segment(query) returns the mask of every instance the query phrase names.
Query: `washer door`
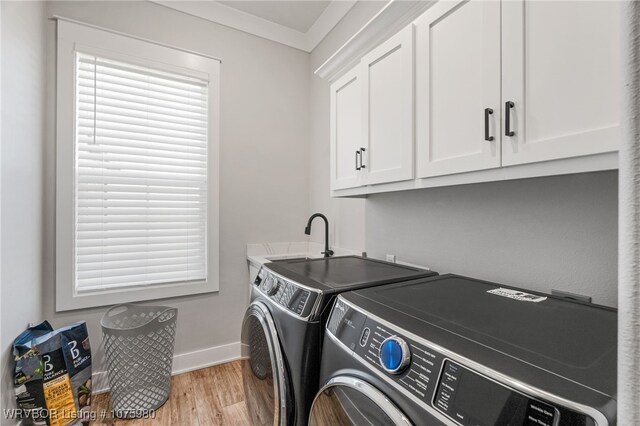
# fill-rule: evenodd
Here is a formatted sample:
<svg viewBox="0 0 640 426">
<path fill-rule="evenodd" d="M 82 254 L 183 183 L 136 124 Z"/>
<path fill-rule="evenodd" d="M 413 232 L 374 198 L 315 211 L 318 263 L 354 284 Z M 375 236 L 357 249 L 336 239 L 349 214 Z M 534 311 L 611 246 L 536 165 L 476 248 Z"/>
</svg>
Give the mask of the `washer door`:
<svg viewBox="0 0 640 426">
<path fill-rule="evenodd" d="M 242 328 L 242 342 L 246 357 L 242 362 L 242 369 L 245 398 L 252 425 L 278 426 L 286 424 L 288 391 L 288 381 L 280 345 L 273 319 L 267 307 L 262 302 L 253 302 L 246 311 Z"/>
<path fill-rule="evenodd" d="M 365 425 L 376 425 L 385 426 L 389 425 L 406 426 L 411 424 L 405 415 L 381 392 L 369 384 L 359 379 L 348 376 L 339 376 L 329 380 L 325 386 L 320 390 L 313 403 L 309 420 L 309 426 L 350 425 L 360 426 Z"/>
</svg>

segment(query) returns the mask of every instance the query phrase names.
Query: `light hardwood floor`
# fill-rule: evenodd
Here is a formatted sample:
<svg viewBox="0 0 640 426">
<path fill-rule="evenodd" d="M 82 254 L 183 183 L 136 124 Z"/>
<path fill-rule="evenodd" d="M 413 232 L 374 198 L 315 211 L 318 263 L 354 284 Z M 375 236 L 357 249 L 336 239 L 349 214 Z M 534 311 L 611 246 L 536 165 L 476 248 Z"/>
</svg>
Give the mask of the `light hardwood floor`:
<svg viewBox="0 0 640 426">
<path fill-rule="evenodd" d="M 93 422 L 92 425 L 145 426 L 153 425 L 165 426 L 174 425 L 178 426 L 187 425 L 199 426 L 222 425 L 250 425 L 244 398 L 240 360 L 212 367 L 178 375 L 172 377 L 171 391 L 169 399 L 156 413 L 155 419 L 140 419 L 130 420 L 114 419 L 111 415 L 111 399 L 109 393 L 105 393 L 94 395 L 93 408 L 100 418 L 100 413 L 106 413 L 106 417 Z"/>
</svg>

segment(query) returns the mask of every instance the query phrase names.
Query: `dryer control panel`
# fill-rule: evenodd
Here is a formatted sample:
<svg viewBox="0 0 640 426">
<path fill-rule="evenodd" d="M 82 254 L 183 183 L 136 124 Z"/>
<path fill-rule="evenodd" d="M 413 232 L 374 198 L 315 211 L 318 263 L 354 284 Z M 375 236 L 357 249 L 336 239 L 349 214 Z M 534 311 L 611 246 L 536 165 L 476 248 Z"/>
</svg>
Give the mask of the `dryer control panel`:
<svg viewBox="0 0 640 426">
<path fill-rule="evenodd" d="M 310 314 L 318 295 L 317 293 L 304 288 L 269 271 L 263 267 L 260 270 L 253 283 L 262 293 L 290 312 L 301 317 L 306 317 Z"/>
<path fill-rule="evenodd" d="M 462 425 L 489 424 L 505 424 L 533 426 L 580 425 L 595 425 L 591 417 L 562 406 L 529 396 L 479 372 L 435 350 L 428 342 L 412 338 L 403 330 L 356 308 L 338 296 L 327 324 L 327 333 L 331 335 L 380 376 L 408 394 L 431 414 L 438 414 L 452 423 Z"/>
</svg>

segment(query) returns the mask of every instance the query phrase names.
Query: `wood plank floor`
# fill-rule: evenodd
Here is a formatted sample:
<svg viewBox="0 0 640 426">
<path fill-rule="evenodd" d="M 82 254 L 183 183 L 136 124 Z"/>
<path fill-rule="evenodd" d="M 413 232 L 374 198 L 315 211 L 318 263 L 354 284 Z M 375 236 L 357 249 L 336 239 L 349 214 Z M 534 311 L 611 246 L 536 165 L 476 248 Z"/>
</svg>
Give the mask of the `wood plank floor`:
<svg viewBox="0 0 640 426">
<path fill-rule="evenodd" d="M 244 399 L 240 360 L 203 369 L 174 376 L 173 375 L 169 400 L 157 411 L 154 419 L 140 419 L 130 420 L 114 419 L 111 412 L 111 398 L 109 393 L 105 393 L 94 395 L 93 410 L 100 417 L 92 425 L 144 426 L 157 425 L 161 426 L 186 425 L 200 426 L 227 425 L 250 425 L 249 419 Z M 106 413 L 103 419 L 101 413 Z"/>
</svg>

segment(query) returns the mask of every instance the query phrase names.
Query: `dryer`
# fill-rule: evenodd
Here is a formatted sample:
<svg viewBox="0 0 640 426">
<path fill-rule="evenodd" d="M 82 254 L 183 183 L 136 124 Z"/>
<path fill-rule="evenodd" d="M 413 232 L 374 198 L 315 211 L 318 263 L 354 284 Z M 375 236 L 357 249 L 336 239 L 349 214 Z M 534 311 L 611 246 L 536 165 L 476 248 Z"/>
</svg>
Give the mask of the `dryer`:
<svg viewBox="0 0 640 426">
<path fill-rule="evenodd" d="M 259 425 L 303 425 L 307 423 L 309 409 L 319 386 L 319 371 L 324 329 L 324 324 L 336 295 L 346 291 L 437 275 L 432 271 L 355 256 L 344 256 L 318 259 L 274 262 L 263 265 L 251 289 L 252 293 L 250 305 L 245 314 L 242 329 L 242 343 L 245 357 L 242 364 L 245 398 L 252 424 Z"/>
<path fill-rule="evenodd" d="M 337 299 L 327 323 L 321 370 L 322 389 L 315 398 L 310 416 L 310 425 L 348 424 L 485 425 L 611 425 L 616 423 L 616 355 L 617 311 L 611 308 L 568 300 L 451 274 L 341 294 Z"/>
</svg>

